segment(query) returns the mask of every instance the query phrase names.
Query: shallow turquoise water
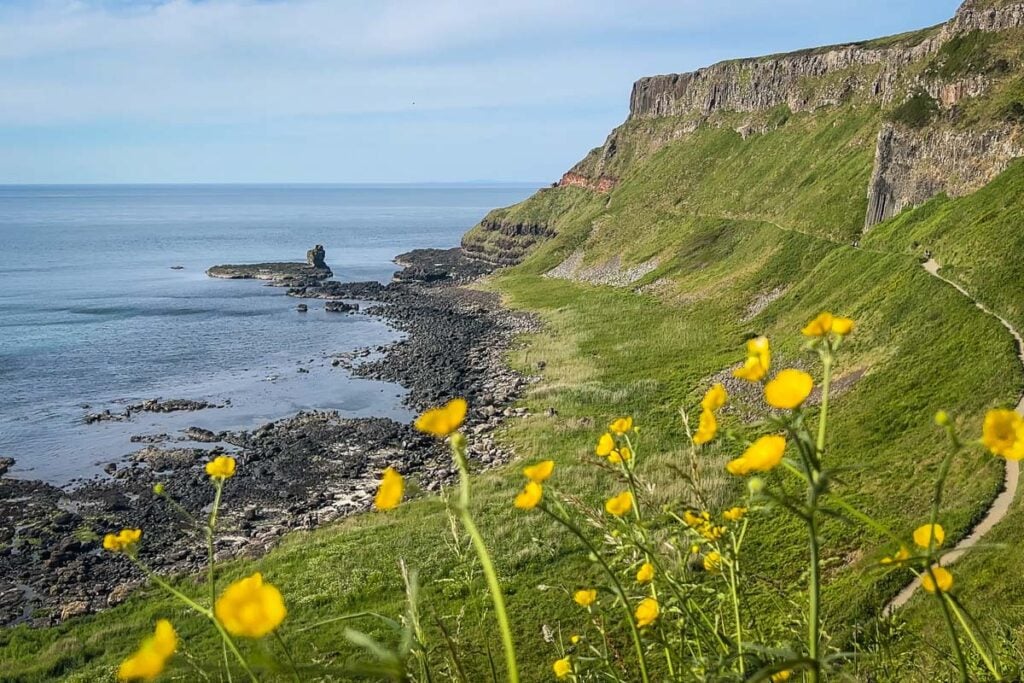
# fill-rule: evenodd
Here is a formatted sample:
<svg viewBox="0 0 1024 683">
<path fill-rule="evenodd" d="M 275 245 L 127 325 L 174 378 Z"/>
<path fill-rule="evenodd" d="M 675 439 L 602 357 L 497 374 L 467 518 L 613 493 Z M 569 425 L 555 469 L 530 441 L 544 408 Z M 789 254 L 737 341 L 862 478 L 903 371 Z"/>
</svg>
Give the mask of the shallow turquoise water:
<svg viewBox="0 0 1024 683">
<path fill-rule="evenodd" d="M 258 282 L 212 280 L 203 273 L 212 264 L 304 259 L 306 249 L 321 242 L 337 280 L 390 279 L 395 255 L 416 247 L 451 247 L 489 208 L 514 203 L 534 191 L 528 186 L 132 186 L 0 187 L 0 455 L 16 458 L 15 474 L 60 482 L 97 473 L 99 466 L 138 448 L 127 440 L 131 434 L 173 433 L 191 425 L 220 429 L 247 428 L 309 408 L 337 409 L 348 415 L 379 415 L 407 419 L 398 386 L 354 379 L 330 365 L 330 353 L 391 342 L 396 334 L 380 321 L 365 317 L 326 314 L 316 301 L 305 316 L 295 312 L 296 300 Z M 87 410 L 120 409 L 122 403 L 157 397 L 232 401 L 229 407 L 192 413 L 136 417 L 129 423 L 81 424 Z"/>
</svg>

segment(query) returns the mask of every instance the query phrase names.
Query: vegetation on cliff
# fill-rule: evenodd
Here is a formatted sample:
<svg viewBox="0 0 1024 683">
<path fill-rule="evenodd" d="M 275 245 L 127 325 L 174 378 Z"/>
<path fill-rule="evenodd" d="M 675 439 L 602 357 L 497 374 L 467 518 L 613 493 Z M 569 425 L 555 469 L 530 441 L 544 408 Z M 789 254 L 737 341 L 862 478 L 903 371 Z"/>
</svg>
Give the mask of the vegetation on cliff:
<svg viewBox="0 0 1024 683">
<path fill-rule="evenodd" d="M 549 458 L 583 504 L 601 506 L 610 491 L 592 453 L 595 431 L 619 414 L 641 416 L 645 454 L 637 472 L 651 485 L 651 505 L 689 504 L 691 492 L 680 475 L 687 442 L 679 408 L 695 409 L 706 386 L 726 381 L 731 397 L 726 414 L 739 438 L 754 438 L 758 394 L 728 383 L 743 340 L 760 334 L 776 339 L 777 362 L 820 374 L 821 367 L 791 334 L 820 310 L 834 310 L 859 320 L 835 380 L 831 424 L 836 491 L 900 535 L 909 536 L 930 504 L 948 441 L 930 422 L 936 410 L 948 410 L 962 434 L 979 434 L 987 410 L 1014 406 L 1024 383 L 1013 340 L 997 320 L 919 266 L 926 251 L 939 260 L 946 274 L 1017 327 L 1023 326 L 1019 227 L 1024 199 L 1024 166 L 1009 161 L 1020 154 L 1017 103 L 1022 102 L 1019 29 L 939 45 L 939 27 L 910 36 L 844 47 L 842 70 L 785 82 L 783 94 L 749 110 L 708 108 L 671 116 L 632 117 L 573 170 L 583 176 L 616 180 L 602 192 L 569 185 L 547 189 L 520 205 L 496 211 L 465 237 L 466 252 L 510 267 L 485 283 L 511 306 L 537 312 L 547 325 L 509 360 L 543 379 L 524 399 L 529 415 L 506 425 L 501 438 L 530 461 Z M 405 607 L 399 560 L 419 569 L 423 599 L 432 606 L 428 637 L 445 641 L 438 621 L 473 663 L 501 657 L 481 571 L 449 509 L 437 496 L 416 496 L 388 516 L 360 516 L 322 530 L 295 535 L 259 562 L 231 564 L 224 571 L 229 581 L 259 570 L 289 597 L 289 619 L 302 624 L 345 613 L 400 614 Z M 891 621 L 880 618 L 883 607 L 909 579 L 909 572 L 881 573 L 877 563 L 894 551 L 888 538 L 877 530 L 830 518 L 821 523 L 824 647 L 859 653 L 847 674 L 882 668 L 881 680 L 944 680 L 958 671 L 938 603 L 920 594 Z M 551 648 L 543 628 L 569 633 L 580 621 L 566 594 L 597 582 L 598 570 L 573 543 L 557 538 L 552 522 L 523 518 L 508 503 L 523 481 L 517 468 L 475 477 L 472 512 L 491 550 L 507 601 L 524 681 L 551 677 Z M 16 680 L 94 680 L 109 673 L 159 617 L 170 617 L 197 661 L 220 656 L 220 641 L 193 618 L 148 589 L 124 605 L 50 630 L 11 629 L 0 634 L 0 668 Z M 745 547 L 751 608 L 768 635 L 794 641 L 807 624 L 782 617 L 805 600 L 802 524 L 783 515 L 752 518 Z M 990 539 L 1004 545 L 981 549 L 955 564 L 956 596 L 988 607 L 978 618 L 1003 662 L 1024 650 L 1019 609 L 999 598 L 1024 562 L 1012 549 L 1024 539 L 1024 514 L 1019 499 Z M 969 532 L 999 491 L 1004 475 L 998 459 L 954 460 L 939 521 L 950 545 Z M 364 656 L 339 621 L 291 643 L 297 658 L 340 663 Z M 594 269 L 621 272 L 639 264 L 652 265 L 625 287 L 551 278 L 551 271 L 574 255 Z M 722 509 L 743 491 L 721 466 L 738 453 L 716 446 L 707 454 L 711 507 Z M 919 88 L 935 102 L 916 130 L 895 115 Z M 888 124 L 920 145 L 880 161 L 879 133 Z M 757 100 L 759 71 L 725 68 L 741 102 Z M 956 146 L 983 162 L 971 178 L 955 177 L 944 169 L 962 169 Z M 885 195 L 890 202 L 864 233 L 873 198 Z M 202 590 L 183 578 L 174 585 L 192 596 Z M 391 638 L 387 629 L 361 624 L 374 638 Z M 470 681 L 489 675 L 485 667 L 470 663 Z M 790 65 L 831 50 L 788 57 Z M 783 486 L 779 473 L 767 474 L 767 486 Z"/>
</svg>

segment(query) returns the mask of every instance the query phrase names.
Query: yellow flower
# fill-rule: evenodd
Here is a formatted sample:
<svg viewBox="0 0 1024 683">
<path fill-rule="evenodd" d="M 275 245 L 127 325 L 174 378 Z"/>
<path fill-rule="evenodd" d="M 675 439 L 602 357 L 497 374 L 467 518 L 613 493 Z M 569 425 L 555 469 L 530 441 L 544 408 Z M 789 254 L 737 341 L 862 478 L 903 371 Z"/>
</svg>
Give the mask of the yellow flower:
<svg viewBox="0 0 1024 683">
<path fill-rule="evenodd" d="M 467 402 L 461 398 L 455 398 L 442 407 L 432 409 L 427 411 L 417 418 L 414 425 L 417 430 L 441 438 L 446 438 L 456 431 L 462 424 L 466 416 L 468 407 Z"/>
<path fill-rule="evenodd" d="M 228 632 L 233 635 L 254 638 L 260 638 L 276 629 L 285 618 L 287 611 L 280 591 L 272 585 L 264 582 L 259 572 L 230 584 L 216 601 L 215 608 L 215 616 Z"/>
<path fill-rule="evenodd" d="M 206 464 L 205 469 L 207 475 L 214 479 L 225 480 L 231 477 L 235 474 L 236 466 L 236 462 L 234 458 L 230 456 L 222 456 L 216 457 L 211 461 Z"/>
<path fill-rule="evenodd" d="M 833 319 L 832 328 L 832 332 L 840 336 L 845 336 L 852 332 L 855 326 L 855 322 L 851 318 L 841 317 L 837 317 Z"/>
<path fill-rule="evenodd" d="M 761 336 L 747 341 L 747 357 L 743 366 L 733 372 L 734 377 L 754 382 L 760 381 L 767 373 L 770 367 L 771 356 L 769 343 L 766 337 Z"/>
<path fill-rule="evenodd" d="M 709 524 L 705 524 L 700 530 L 700 535 L 707 540 L 711 541 L 715 541 L 722 537 L 726 531 L 725 526 L 716 526 Z"/>
<path fill-rule="evenodd" d="M 880 560 L 880 564 L 885 565 L 899 565 L 910 558 L 910 552 L 905 546 L 901 546 L 899 550 L 892 556 L 885 557 Z"/>
<path fill-rule="evenodd" d="M 522 472 L 530 481 L 540 485 L 551 476 L 555 464 L 553 460 L 545 460 L 534 465 L 525 467 Z"/>
<path fill-rule="evenodd" d="M 922 548 L 929 549 L 933 536 L 935 548 L 941 546 L 944 541 L 945 536 L 943 526 L 936 524 L 934 525 L 929 524 L 918 527 L 913 533 L 913 539 L 915 544 Z"/>
<path fill-rule="evenodd" d="M 608 456 L 609 461 L 613 464 L 619 464 L 632 458 L 632 452 L 628 447 L 624 446 L 619 449 L 613 451 Z"/>
<path fill-rule="evenodd" d="M 813 380 L 809 374 L 803 371 L 794 369 L 784 369 L 777 374 L 765 387 L 764 391 L 766 400 L 773 407 L 786 410 L 797 408 L 807 399 L 813 388 Z"/>
<path fill-rule="evenodd" d="M 988 412 L 984 420 L 981 443 L 995 455 L 1013 460 L 1020 460 L 1024 455 L 1024 419 L 1014 411 L 1003 409 L 995 409 Z"/>
<path fill-rule="evenodd" d="M 570 636 L 570 643 L 573 645 L 577 645 L 582 639 L 583 638 L 579 635 L 574 634 Z"/>
<path fill-rule="evenodd" d="M 642 628 L 654 622 L 658 617 L 660 612 L 658 603 L 656 599 L 649 597 L 641 601 L 638 605 L 635 611 L 635 616 L 638 626 Z"/>
<path fill-rule="evenodd" d="M 703 563 L 704 570 L 710 573 L 719 573 L 721 570 L 721 565 L 722 561 L 721 554 L 717 551 L 712 551 L 704 556 Z"/>
<path fill-rule="evenodd" d="M 772 675 L 769 679 L 771 683 L 783 683 L 790 680 L 792 676 L 792 670 L 783 670 Z"/>
<path fill-rule="evenodd" d="M 747 508 L 741 507 L 733 507 L 723 513 L 723 517 L 727 520 L 733 522 L 742 520 L 747 511 Z"/>
<path fill-rule="evenodd" d="M 695 529 L 707 523 L 710 519 L 710 514 L 705 511 L 699 514 L 691 510 L 686 510 L 683 514 L 683 521 L 688 526 Z"/>
<path fill-rule="evenodd" d="M 611 434 L 606 433 L 601 436 L 594 452 L 599 456 L 604 457 L 608 456 L 615 448 L 615 441 Z"/>
<path fill-rule="evenodd" d="M 627 417 L 619 418 L 613 421 L 609 427 L 610 431 L 620 436 L 624 435 L 633 429 L 633 418 L 628 416 Z"/>
<path fill-rule="evenodd" d="M 702 445 L 709 442 L 714 439 L 717 433 L 718 425 L 716 415 L 710 410 L 705 408 L 702 411 L 697 431 L 693 437 L 693 442 L 697 445 Z"/>
<path fill-rule="evenodd" d="M 578 605 L 582 607 L 589 607 L 595 603 L 597 598 L 597 591 L 594 589 L 582 589 L 575 592 L 573 598 Z"/>
<path fill-rule="evenodd" d="M 939 592 L 945 593 L 950 591 L 954 582 L 952 574 L 944 568 L 939 566 L 935 566 L 931 568 L 931 573 L 926 572 L 922 574 L 922 588 L 929 593 L 935 593 L 937 588 Z M 932 577 L 934 575 L 934 582 Z"/>
<path fill-rule="evenodd" d="M 653 580 L 655 573 L 655 567 L 649 562 L 645 562 L 638 571 L 636 575 L 636 581 L 641 584 L 645 584 L 650 582 Z"/>
<path fill-rule="evenodd" d="M 569 657 L 565 657 L 555 661 L 552 668 L 557 679 L 563 679 L 572 674 L 572 665 Z"/>
<path fill-rule="evenodd" d="M 389 466 L 384 470 L 381 481 L 375 496 L 374 505 L 378 510 L 385 511 L 396 508 L 401 502 L 405 489 L 404 478 L 394 468 Z"/>
<path fill-rule="evenodd" d="M 126 552 L 132 549 L 139 541 L 142 535 L 141 529 L 123 529 L 116 534 L 105 534 L 103 544 L 104 549 L 113 552 Z"/>
<path fill-rule="evenodd" d="M 605 504 L 605 509 L 608 513 L 618 517 L 625 515 L 632 509 L 633 503 L 632 495 L 629 491 L 625 491 L 607 500 Z"/>
<path fill-rule="evenodd" d="M 707 391 L 701 403 L 702 410 L 709 411 L 716 411 L 725 405 L 728 397 L 727 391 L 721 383 L 716 383 Z"/>
<path fill-rule="evenodd" d="M 822 337 L 826 336 L 832 331 L 834 320 L 833 314 L 826 312 L 822 312 L 802 329 L 802 334 L 809 337 Z"/>
<path fill-rule="evenodd" d="M 543 496 L 543 489 L 541 485 L 533 481 L 529 481 L 524 488 L 516 497 L 514 501 L 514 506 L 519 509 L 524 510 L 530 510 L 536 507 L 540 502 Z"/>
<path fill-rule="evenodd" d="M 785 438 L 778 435 L 767 435 L 759 438 L 745 450 L 742 456 L 727 463 L 726 468 L 733 475 L 742 476 L 754 471 L 761 472 L 768 472 L 780 463 L 786 446 Z"/>
<path fill-rule="evenodd" d="M 163 671 L 167 659 L 173 655 L 177 648 L 177 634 L 169 621 L 162 619 L 157 622 L 154 634 L 143 641 L 138 650 L 122 662 L 118 670 L 117 676 L 119 680 L 153 680 Z"/>
</svg>

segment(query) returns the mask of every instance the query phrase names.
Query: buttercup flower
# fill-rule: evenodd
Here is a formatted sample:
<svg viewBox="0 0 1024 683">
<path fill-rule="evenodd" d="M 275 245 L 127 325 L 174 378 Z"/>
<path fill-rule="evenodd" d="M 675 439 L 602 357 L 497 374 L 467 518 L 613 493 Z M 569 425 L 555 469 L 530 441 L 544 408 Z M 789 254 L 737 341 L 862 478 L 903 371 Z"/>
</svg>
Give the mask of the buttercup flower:
<svg viewBox="0 0 1024 683">
<path fill-rule="evenodd" d="M 636 575 L 636 581 L 641 584 L 645 584 L 650 582 L 654 579 L 655 571 L 654 566 L 649 562 L 645 562 L 638 571 Z"/>
<path fill-rule="evenodd" d="M 575 592 L 573 598 L 578 605 L 582 607 L 589 607 L 595 603 L 597 598 L 597 591 L 594 589 L 582 589 Z"/>
<path fill-rule="evenodd" d="M 840 336 L 845 336 L 851 333 L 855 326 L 855 322 L 851 318 L 837 317 L 833 319 L 832 328 L 832 332 Z"/>
<path fill-rule="evenodd" d="M 222 456 L 216 457 L 207 463 L 205 467 L 206 474 L 213 479 L 218 479 L 222 481 L 234 476 L 236 468 L 236 462 L 234 458 L 230 456 Z"/>
<path fill-rule="evenodd" d="M 721 570 L 721 565 L 722 561 L 721 554 L 717 551 L 713 551 L 704 556 L 703 563 L 704 570 L 710 573 L 719 573 Z"/>
<path fill-rule="evenodd" d="M 765 385 L 764 391 L 766 400 L 773 407 L 786 410 L 797 408 L 807 399 L 813 388 L 813 380 L 809 374 L 803 371 L 794 369 L 784 369 Z"/>
<path fill-rule="evenodd" d="M 690 509 L 683 512 L 683 521 L 688 526 L 695 529 L 709 522 L 710 520 L 710 515 L 706 510 L 698 514 Z"/>
<path fill-rule="evenodd" d="M 394 509 L 400 504 L 404 493 L 405 484 L 403 476 L 392 467 L 388 467 L 383 472 L 382 479 L 375 496 L 374 505 L 376 509 L 383 511 Z"/>
<path fill-rule="evenodd" d="M 832 330 L 834 319 L 833 315 L 828 312 L 822 312 L 802 329 L 802 334 L 809 337 L 823 337 L 828 335 Z"/>
<path fill-rule="evenodd" d="M 455 398 L 442 407 L 432 409 L 427 411 L 417 418 L 414 425 L 417 430 L 441 438 L 446 438 L 456 431 L 462 424 L 466 416 L 468 408 L 467 402 L 461 398 Z"/>
<path fill-rule="evenodd" d="M 514 506 L 519 509 L 524 510 L 530 510 L 536 507 L 540 502 L 543 496 L 543 489 L 541 485 L 533 481 L 529 481 L 524 488 L 516 497 L 514 501 Z"/>
<path fill-rule="evenodd" d="M 727 401 L 728 395 L 724 385 L 720 383 L 716 383 L 708 390 L 702 400 L 701 404 L 702 410 L 716 411 L 723 407 Z"/>
<path fill-rule="evenodd" d="M 144 640 L 137 651 L 131 656 L 122 662 L 117 673 L 118 680 L 153 680 L 164 670 L 166 662 L 174 653 L 177 648 L 177 635 L 169 620 L 159 620 L 156 625 L 154 634 Z"/>
<path fill-rule="evenodd" d="M 620 436 L 624 435 L 633 429 L 633 418 L 628 416 L 627 417 L 619 418 L 613 421 L 609 427 L 610 431 Z"/>
<path fill-rule="evenodd" d="M 1020 460 L 1024 455 L 1024 419 L 1014 411 L 1003 409 L 995 409 L 988 412 L 984 420 L 981 443 L 995 455 L 1013 460 Z"/>
<path fill-rule="evenodd" d="M 635 616 L 638 626 L 642 628 L 651 624 L 658 618 L 660 612 L 659 605 L 656 599 L 649 597 L 641 601 L 638 605 L 635 611 Z"/>
<path fill-rule="evenodd" d="M 231 635 L 253 638 L 261 638 L 276 629 L 285 618 L 287 611 L 280 591 L 272 585 L 264 582 L 259 572 L 230 584 L 216 601 L 214 612 L 217 619 Z"/>
<path fill-rule="evenodd" d="M 880 564 L 885 565 L 900 565 L 908 559 L 910 558 L 910 552 L 905 546 L 901 546 L 899 550 L 892 556 L 886 556 L 880 560 Z"/>
<path fill-rule="evenodd" d="M 733 507 L 723 513 L 723 517 L 727 520 L 733 522 L 742 520 L 747 511 L 747 508 L 741 507 Z"/>
<path fill-rule="evenodd" d="M 934 543 L 935 547 L 941 546 L 944 541 L 945 536 L 943 526 L 936 524 L 928 524 L 918 527 L 913 533 L 913 539 L 915 544 L 924 549 L 929 549 L 932 538 L 934 537 Z"/>
<path fill-rule="evenodd" d="M 937 588 L 939 592 L 947 593 L 952 587 L 954 582 L 952 574 L 947 570 L 940 566 L 933 566 L 930 575 L 927 571 L 922 574 L 921 584 L 923 589 L 930 593 L 935 593 Z"/>
<path fill-rule="evenodd" d="M 624 446 L 620 448 L 612 451 L 608 456 L 609 462 L 613 464 L 619 464 L 632 458 L 632 452 L 628 447 Z"/>
<path fill-rule="evenodd" d="M 632 509 L 633 503 L 632 495 L 629 491 L 625 491 L 607 500 L 605 504 L 605 509 L 608 513 L 618 517 L 625 515 Z"/>
<path fill-rule="evenodd" d="M 555 464 L 553 460 L 545 460 L 534 465 L 525 467 L 522 472 L 530 481 L 540 485 L 549 478 L 553 471 Z"/>
<path fill-rule="evenodd" d="M 607 457 L 615 448 L 615 443 L 614 439 L 610 433 L 606 433 L 601 436 L 595 449 L 596 456 Z"/>
<path fill-rule="evenodd" d="M 573 645 L 577 645 L 582 639 L 583 638 L 579 635 L 575 634 L 570 636 L 570 643 Z"/>
<path fill-rule="evenodd" d="M 123 529 L 116 534 L 105 534 L 103 544 L 104 549 L 113 552 L 126 552 L 132 549 L 139 541 L 142 535 L 141 529 Z"/>
<path fill-rule="evenodd" d="M 697 431 L 693 437 L 693 442 L 697 445 L 702 445 L 709 442 L 714 439 L 717 433 L 718 425 L 717 419 L 713 411 L 705 408 L 701 413 Z"/>
<path fill-rule="evenodd" d="M 768 472 L 781 462 L 786 445 L 785 437 L 777 435 L 767 435 L 759 438 L 747 448 L 743 455 L 727 463 L 726 468 L 733 475 L 742 476 L 754 472 Z"/>
<path fill-rule="evenodd" d="M 771 683 L 783 683 L 790 680 L 792 677 L 792 670 L 785 670 L 776 673 L 772 675 L 769 679 Z"/>
<path fill-rule="evenodd" d="M 734 377 L 748 381 L 757 382 L 764 378 L 770 367 L 771 356 L 769 343 L 766 337 L 761 336 L 747 341 L 747 357 L 743 366 L 733 372 Z"/>
<path fill-rule="evenodd" d="M 555 661 L 552 668 L 557 679 L 563 679 L 569 676 L 572 672 L 572 665 L 569 657 L 565 657 Z"/>
</svg>

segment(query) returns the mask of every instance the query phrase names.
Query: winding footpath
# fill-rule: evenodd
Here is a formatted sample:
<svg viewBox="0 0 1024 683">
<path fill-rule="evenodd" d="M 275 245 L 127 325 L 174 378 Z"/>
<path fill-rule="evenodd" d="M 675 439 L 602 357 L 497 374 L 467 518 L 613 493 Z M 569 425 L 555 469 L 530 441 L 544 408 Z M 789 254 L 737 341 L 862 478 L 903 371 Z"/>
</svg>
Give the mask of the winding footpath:
<svg viewBox="0 0 1024 683">
<path fill-rule="evenodd" d="M 995 499 L 984 517 L 973 529 L 971 533 L 940 559 L 939 564 L 950 565 L 965 554 L 967 550 L 974 546 L 1006 516 L 1015 498 L 1020 476 L 1020 465 L 1018 461 L 1006 460 L 1004 476 L 1003 489 Z M 940 264 L 933 258 L 923 264 L 928 273 L 955 288 L 974 303 L 983 312 L 996 318 L 1011 334 L 1015 340 L 1020 361 L 1024 364 L 1024 340 L 1021 335 L 1008 321 L 977 301 L 963 287 L 939 274 Z M 883 613 L 888 616 L 906 604 L 920 585 L 920 578 L 917 578 L 907 586 L 884 608 Z M 1020 398 L 1016 407 L 1018 413 L 1024 415 L 1024 397 Z"/>
</svg>

